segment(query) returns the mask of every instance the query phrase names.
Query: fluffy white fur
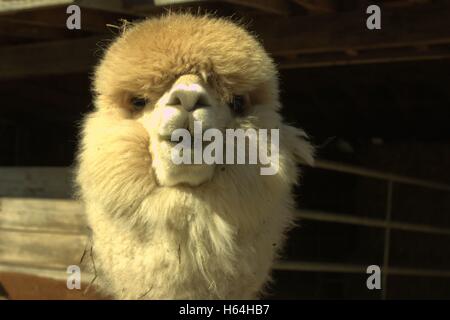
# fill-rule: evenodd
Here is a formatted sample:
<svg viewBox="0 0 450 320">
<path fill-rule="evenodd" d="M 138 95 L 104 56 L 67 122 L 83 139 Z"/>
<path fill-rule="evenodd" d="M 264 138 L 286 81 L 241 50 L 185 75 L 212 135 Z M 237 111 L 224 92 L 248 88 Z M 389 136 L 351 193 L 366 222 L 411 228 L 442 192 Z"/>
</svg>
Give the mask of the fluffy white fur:
<svg viewBox="0 0 450 320">
<path fill-rule="evenodd" d="M 96 95 L 95 110 L 85 117 L 78 160 L 77 184 L 93 233 L 94 259 L 98 274 L 96 285 L 106 293 L 120 299 L 237 299 L 258 298 L 270 276 L 270 270 L 277 253 L 283 243 L 286 230 L 292 225 L 294 203 L 290 189 L 297 181 L 299 173 L 296 164 L 299 157 L 312 162 L 312 150 L 303 131 L 284 124 L 279 114 L 278 82 L 275 66 L 260 44 L 243 28 L 225 19 L 187 14 L 170 14 L 147 20 L 128 29 L 110 46 L 95 73 L 94 88 Z M 280 146 L 279 171 L 275 176 L 261 176 L 258 165 L 175 166 L 169 159 L 170 143 L 163 138 L 174 129 L 198 119 L 214 128 L 280 128 Z M 190 112 L 170 101 L 170 95 L 182 81 L 200 85 L 205 91 L 209 107 Z M 227 105 L 234 93 L 246 96 L 246 112 L 241 116 L 235 115 Z M 131 96 L 145 96 L 150 101 L 143 111 L 133 111 L 130 101 Z"/>
</svg>

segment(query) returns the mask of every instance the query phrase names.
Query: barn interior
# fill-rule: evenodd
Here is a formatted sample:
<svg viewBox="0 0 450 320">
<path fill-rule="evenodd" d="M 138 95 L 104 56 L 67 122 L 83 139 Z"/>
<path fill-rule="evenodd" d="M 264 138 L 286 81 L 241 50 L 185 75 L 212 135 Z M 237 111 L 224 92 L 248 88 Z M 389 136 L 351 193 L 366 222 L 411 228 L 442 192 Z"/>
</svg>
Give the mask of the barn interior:
<svg viewBox="0 0 450 320">
<path fill-rule="evenodd" d="M 90 273 L 82 278 L 84 290 L 66 289 L 67 266 L 77 265 L 86 252 L 86 226 L 81 206 L 73 198 L 72 173 L 80 120 L 91 108 L 90 77 L 103 49 L 117 34 L 121 19 L 132 21 L 164 13 L 167 9 L 214 13 L 241 21 L 254 31 L 279 67 L 284 119 L 306 130 L 317 149 L 317 160 L 314 167 L 303 165 L 303 181 L 294 191 L 298 200 L 298 226 L 291 231 L 281 259 L 276 263 L 266 299 L 450 299 L 450 4 L 444 0 L 269 0 L 175 1 L 156 0 L 62 1 L 0 1 L 0 277 L 0 296 L 11 299 L 101 299 L 90 286 L 96 277 Z M 71 3 L 81 7 L 81 30 L 68 30 L 66 9 Z M 366 25 L 368 6 L 373 4 L 381 7 L 381 29 L 369 30 Z M 367 268 L 373 264 L 381 268 L 381 288 L 369 289 Z"/>
</svg>

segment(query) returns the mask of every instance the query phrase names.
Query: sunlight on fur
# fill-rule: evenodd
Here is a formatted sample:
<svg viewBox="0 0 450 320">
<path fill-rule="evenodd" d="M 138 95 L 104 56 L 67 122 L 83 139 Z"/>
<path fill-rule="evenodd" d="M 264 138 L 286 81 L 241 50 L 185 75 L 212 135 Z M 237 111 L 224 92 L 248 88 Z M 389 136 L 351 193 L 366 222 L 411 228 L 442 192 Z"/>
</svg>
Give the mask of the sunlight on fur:
<svg viewBox="0 0 450 320">
<path fill-rule="evenodd" d="M 294 202 L 291 189 L 299 177 L 297 163 L 299 159 L 312 163 L 313 151 L 303 131 L 283 123 L 279 111 L 278 75 L 274 63 L 257 40 L 242 27 L 231 21 L 213 16 L 169 13 L 162 17 L 149 19 L 127 27 L 106 51 L 104 57 L 96 69 L 94 78 L 95 110 L 86 116 L 83 123 L 78 159 L 77 182 L 80 198 L 84 204 L 92 234 L 93 248 L 98 277 L 95 283 L 99 290 L 118 299 L 252 299 L 261 297 L 270 280 L 271 268 L 284 241 L 285 234 L 293 224 Z M 173 144 L 168 138 L 173 130 L 180 128 L 191 130 L 194 120 L 202 121 L 204 128 L 249 128 L 280 129 L 279 170 L 276 175 L 260 175 L 259 165 L 174 165 L 169 154 Z"/>
</svg>

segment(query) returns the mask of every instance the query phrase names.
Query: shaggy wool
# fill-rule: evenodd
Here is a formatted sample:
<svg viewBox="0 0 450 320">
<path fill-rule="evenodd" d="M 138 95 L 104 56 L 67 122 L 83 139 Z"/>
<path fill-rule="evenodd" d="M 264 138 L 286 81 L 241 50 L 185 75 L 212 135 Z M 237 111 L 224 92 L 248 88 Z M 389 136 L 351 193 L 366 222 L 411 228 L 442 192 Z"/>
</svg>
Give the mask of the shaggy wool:
<svg viewBox="0 0 450 320">
<path fill-rule="evenodd" d="M 299 158 L 312 164 L 314 152 L 304 132 L 285 123 L 279 113 L 278 73 L 275 65 L 258 40 L 243 27 L 229 19 L 185 13 L 170 13 L 157 18 L 151 18 L 133 25 L 128 24 L 107 49 L 94 74 L 93 85 L 95 110 L 86 115 L 82 125 L 76 180 L 80 200 L 84 203 L 89 225 L 92 230 L 93 254 L 98 276 L 94 284 L 104 292 L 118 299 L 251 299 L 260 297 L 270 279 L 271 268 L 285 239 L 286 232 L 293 224 L 294 201 L 291 188 L 298 182 L 299 174 L 297 165 Z M 168 160 L 167 143 L 159 140 L 158 134 L 168 109 L 166 96 L 180 78 L 200 83 L 206 88 L 212 105 L 208 110 L 196 112 L 193 116 L 209 123 L 211 127 L 226 128 L 280 129 L 279 171 L 274 175 L 260 175 L 260 165 L 227 164 L 177 167 Z M 243 114 L 235 114 L 228 105 L 235 95 L 245 95 L 246 103 Z M 136 110 L 131 102 L 134 97 L 144 97 L 147 104 L 142 110 Z"/>
</svg>

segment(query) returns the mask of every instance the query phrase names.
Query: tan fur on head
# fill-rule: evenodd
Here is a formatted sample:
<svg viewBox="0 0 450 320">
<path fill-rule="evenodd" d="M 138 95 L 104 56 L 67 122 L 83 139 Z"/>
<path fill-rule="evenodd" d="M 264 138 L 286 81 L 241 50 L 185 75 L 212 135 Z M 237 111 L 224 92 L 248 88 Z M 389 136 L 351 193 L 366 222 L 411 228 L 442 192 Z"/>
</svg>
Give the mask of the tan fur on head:
<svg viewBox="0 0 450 320">
<path fill-rule="evenodd" d="M 267 85 L 270 94 L 276 94 L 276 79 L 277 73 L 272 61 L 267 55 L 261 45 L 244 30 L 230 21 L 206 16 L 199 17 L 187 14 L 170 14 L 159 18 L 150 19 L 134 26 L 126 28 L 124 32 L 108 50 L 101 64 L 97 69 L 94 85 L 94 91 L 109 99 L 108 103 L 115 103 L 116 96 L 128 91 L 148 93 L 155 99 L 164 92 L 170 84 L 183 74 L 205 74 L 220 93 L 222 98 L 227 99 L 231 93 L 248 92 L 255 90 L 256 86 Z M 117 72 L 118 69 L 123 70 L 127 72 Z"/>
<path fill-rule="evenodd" d="M 312 149 L 301 130 L 283 124 L 279 114 L 278 79 L 274 63 L 261 46 L 247 31 L 230 21 L 209 16 L 196 16 L 188 14 L 171 14 L 158 18 L 153 18 L 126 28 L 123 33 L 109 48 L 96 70 L 94 81 L 95 110 L 85 118 L 83 127 L 77 181 L 93 234 L 95 261 L 99 274 L 98 286 L 117 298 L 138 299 L 236 299 L 257 297 L 269 279 L 271 266 L 284 239 L 284 234 L 293 221 L 294 202 L 291 195 L 291 187 L 297 180 L 297 156 L 312 162 Z M 190 128 L 193 120 L 201 120 L 208 128 L 280 129 L 280 147 L 279 170 L 275 176 L 261 176 L 258 165 L 174 165 L 169 158 L 170 144 L 164 137 L 178 127 Z M 199 88 L 206 107 L 188 111 L 184 102 L 179 105 L 175 102 L 185 88 Z M 235 94 L 245 96 L 246 105 L 243 115 L 236 115 L 227 105 Z M 142 110 L 135 110 L 131 102 L 134 97 L 142 97 L 149 101 Z"/>
</svg>

